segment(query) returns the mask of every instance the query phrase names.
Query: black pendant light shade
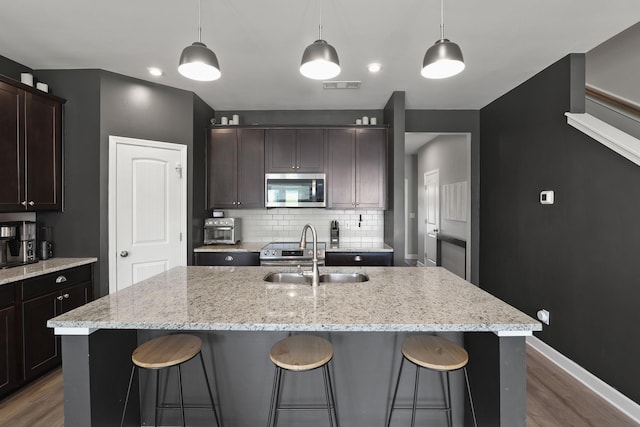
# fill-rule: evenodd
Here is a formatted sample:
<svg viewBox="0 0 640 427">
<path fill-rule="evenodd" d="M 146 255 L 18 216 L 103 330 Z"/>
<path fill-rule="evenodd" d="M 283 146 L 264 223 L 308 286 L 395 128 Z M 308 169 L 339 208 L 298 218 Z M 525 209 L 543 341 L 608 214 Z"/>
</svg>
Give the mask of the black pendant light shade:
<svg viewBox="0 0 640 427">
<path fill-rule="evenodd" d="M 425 54 L 423 61 L 423 67 L 421 72 L 422 76 L 426 78 L 437 79 L 451 77 L 461 72 L 465 67 L 464 61 L 461 49 L 457 44 L 452 42 L 445 38 L 442 38 L 429 48 Z"/>
<path fill-rule="evenodd" d="M 205 81 L 211 81 L 219 79 L 221 76 L 218 60 L 214 52 L 207 47 L 201 40 L 201 0 L 198 1 L 198 41 L 187 47 L 182 51 L 179 62 L 178 70 L 180 74 L 192 80 Z"/>
<path fill-rule="evenodd" d="M 444 0 L 441 0 L 440 33 L 440 39 L 436 41 L 434 45 L 429 48 L 425 54 L 423 61 L 423 67 L 420 74 L 425 78 L 436 79 L 448 78 L 461 72 L 465 67 L 461 49 L 457 44 L 452 42 L 445 38 L 444 33 Z"/>
<path fill-rule="evenodd" d="M 330 79 L 337 76 L 341 72 L 338 56 L 335 48 L 326 42 L 325 40 L 319 39 L 307 47 L 303 54 L 300 69 L 301 74 L 308 78 L 319 80 L 323 80 Z"/>
<path fill-rule="evenodd" d="M 210 81 L 217 80 L 221 75 L 219 64 L 215 53 L 208 48 L 203 42 L 195 42 L 191 45 L 186 47 L 182 52 L 180 57 L 178 71 L 184 76 L 191 79 L 201 81 Z"/>
</svg>

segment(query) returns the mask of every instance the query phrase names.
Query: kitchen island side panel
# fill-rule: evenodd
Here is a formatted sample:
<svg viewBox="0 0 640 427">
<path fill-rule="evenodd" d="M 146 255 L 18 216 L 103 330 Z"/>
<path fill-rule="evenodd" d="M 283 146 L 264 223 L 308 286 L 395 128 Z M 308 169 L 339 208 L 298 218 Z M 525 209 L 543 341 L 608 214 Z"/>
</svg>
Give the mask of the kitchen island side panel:
<svg viewBox="0 0 640 427">
<path fill-rule="evenodd" d="M 131 368 L 131 354 L 138 344 L 137 332 L 133 330 L 100 330 L 88 335 L 62 335 L 63 354 L 62 359 L 63 374 L 65 427 L 112 427 L 120 424 Z M 140 426 L 139 396 L 137 383 L 134 383 L 130 397 L 125 423 L 127 427 Z"/>
</svg>

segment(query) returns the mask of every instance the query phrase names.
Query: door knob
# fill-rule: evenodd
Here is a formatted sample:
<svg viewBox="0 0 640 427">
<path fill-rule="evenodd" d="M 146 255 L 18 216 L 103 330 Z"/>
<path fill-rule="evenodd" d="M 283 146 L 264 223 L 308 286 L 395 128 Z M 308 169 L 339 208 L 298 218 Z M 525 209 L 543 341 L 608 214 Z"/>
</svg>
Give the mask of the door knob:
<svg viewBox="0 0 640 427">
<path fill-rule="evenodd" d="M 123 257 L 127 257 L 129 253 L 127 252 L 129 251 L 124 250 L 120 252 L 120 256 Z"/>
</svg>

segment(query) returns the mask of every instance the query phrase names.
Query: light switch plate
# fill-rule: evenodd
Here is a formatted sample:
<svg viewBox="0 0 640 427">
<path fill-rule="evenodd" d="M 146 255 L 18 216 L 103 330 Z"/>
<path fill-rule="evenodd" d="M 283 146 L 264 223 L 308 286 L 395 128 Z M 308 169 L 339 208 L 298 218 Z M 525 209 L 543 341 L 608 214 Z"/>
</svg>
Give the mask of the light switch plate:
<svg viewBox="0 0 640 427">
<path fill-rule="evenodd" d="M 543 204 L 554 204 L 554 191 L 552 190 L 544 190 L 546 191 L 541 191 L 540 196 L 540 203 Z"/>
</svg>

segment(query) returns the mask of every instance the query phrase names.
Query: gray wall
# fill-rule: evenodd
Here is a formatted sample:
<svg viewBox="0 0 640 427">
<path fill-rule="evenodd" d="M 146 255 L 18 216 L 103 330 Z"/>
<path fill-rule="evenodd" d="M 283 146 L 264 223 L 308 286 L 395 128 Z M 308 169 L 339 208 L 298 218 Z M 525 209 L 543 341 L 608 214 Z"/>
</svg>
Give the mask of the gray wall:
<svg viewBox="0 0 640 427">
<path fill-rule="evenodd" d="M 405 212 L 406 227 L 408 228 L 408 235 L 406 241 L 406 246 L 408 250 L 405 257 L 418 254 L 418 204 L 418 174 L 417 170 L 418 164 L 418 157 L 416 153 L 412 155 L 405 155 L 405 180 L 407 180 L 407 200 L 408 212 Z M 413 218 L 410 217 L 413 213 Z"/>
<path fill-rule="evenodd" d="M 482 203 L 481 207 L 480 286 L 533 317 L 541 307 L 550 311 L 551 322 L 537 337 L 635 401 L 640 403 L 640 389 L 636 380 L 640 377 L 640 345 L 635 338 L 640 321 L 637 259 L 640 252 L 640 200 L 636 190 L 640 185 L 640 168 L 566 123 L 565 111 L 580 111 L 580 105 L 571 105 L 572 93 L 584 91 L 584 55 L 570 55 L 557 62 L 481 110 L 481 185 Z M 541 205 L 538 200 L 540 190 L 555 190 L 555 205 Z"/>
<path fill-rule="evenodd" d="M 36 78 L 49 84 L 51 93 L 67 99 L 64 109 L 63 167 L 64 171 L 64 212 L 38 212 L 37 217 L 38 224 L 54 226 L 55 256 L 83 257 L 88 256 L 99 257 L 95 269 L 95 282 L 94 293 L 97 298 L 108 292 L 108 136 L 113 135 L 177 143 L 188 145 L 188 197 L 187 240 L 188 262 L 192 263 L 191 250 L 202 243 L 202 223 L 206 213 L 206 165 L 205 161 L 206 127 L 215 111 L 193 93 L 100 70 L 35 70 Z M 0 56 L 0 73 L 19 80 L 19 73 L 32 70 Z"/>
<path fill-rule="evenodd" d="M 443 185 L 466 181 L 469 185 L 470 178 L 468 168 L 469 163 L 468 146 L 468 135 L 461 135 L 442 135 L 424 145 L 418 152 L 417 174 L 419 183 L 423 184 L 423 177 L 426 172 L 439 169 L 439 185 L 441 190 Z M 419 260 L 424 260 L 424 247 L 422 243 L 424 239 L 425 205 L 424 189 L 423 185 L 418 185 L 417 191 L 418 201 L 418 239 L 419 243 L 418 248 Z M 440 222 L 440 233 L 467 241 L 467 222 L 444 220 L 441 209 Z"/>
<path fill-rule="evenodd" d="M 405 232 L 404 191 L 404 158 L 405 142 L 404 138 L 405 130 L 405 92 L 396 90 L 391 96 L 384 108 L 384 122 L 390 125 L 389 136 L 387 148 L 387 182 L 388 208 L 385 212 L 384 221 L 384 242 L 394 247 L 394 265 L 400 266 L 404 264 L 404 236 Z"/>
<path fill-rule="evenodd" d="M 586 83 L 604 90 L 640 105 L 640 85 L 637 77 L 640 73 L 640 57 L 638 53 L 640 49 L 640 21 L 638 23 L 599 45 L 586 54 Z"/>
<path fill-rule="evenodd" d="M 471 140 L 471 175 L 470 180 L 471 202 L 471 276 L 466 279 L 478 285 L 479 276 L 480 222 L 480 112 L 476 110 L 406 110 L 406 132 L 460 133 L 469 133 Z"/>
</svg>

